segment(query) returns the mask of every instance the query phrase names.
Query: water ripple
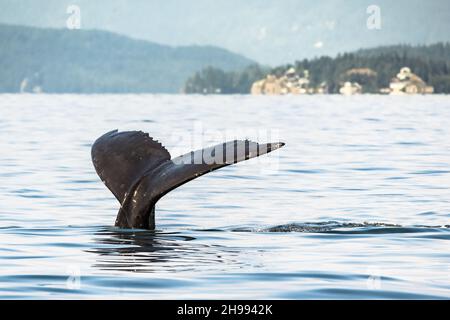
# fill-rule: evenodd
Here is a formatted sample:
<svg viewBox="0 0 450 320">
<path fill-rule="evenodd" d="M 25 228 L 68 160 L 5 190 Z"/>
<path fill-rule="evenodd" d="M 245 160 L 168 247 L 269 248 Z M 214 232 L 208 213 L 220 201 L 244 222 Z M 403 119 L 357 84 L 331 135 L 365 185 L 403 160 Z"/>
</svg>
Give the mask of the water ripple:
<svg viewBox="0 0 450 320">
<path fill-rule="evenodd" d="M 340 234 L 345 234 L 349 235 L 353 234 L 364 235 L 370 235 L 377 234 L 381 235 L 385 234 L 410 233 L 445 233 L 444 239 L 450 239 L 450 226 L 446 225 L 442 226 L 424 226 L 420 225 L 411 227 L 392 224 L 368 222 L 360 223 L 354 223 L 348 222 L 342 223 L 334 221 L 330 221 L 328 222 L 316 222 L 294 223 L 263 228 L 252 228 L 244 227 L 231 229 L 231 231 L 240 232 L 253 232 L 286 233 L 292 232 L 307 233 Z"/>
<path fill-rule="evenodd" d="M 19 95 L 0 95 L 0 125 L 0 181 L 0 298 L 147 298 L 234 299 L 303 298 L 450 298 L 449 270 L 450 178 L 450 98 L 438 95 L 403 97 L 365 95 L 354 99 L 332 95 L 287 97 L 154 95 Z M 285 149 L 199 178 L 170 193 L 158 202 L 156 210 L 157 232 L 111 228 L 120 205 L 95 174 L 90 155 L 90 147 L 95 139 L 111 129 L 147 131 L 165 144 L 174 157 L 195 148 L 191 143 L 197 141 L 196 125 L 199 121 L 203 125 L 207 142 L 220 143 L 224 132 L 265 142 L 277 138 L 287 143 Z M 72 286 L 69 280 L 77 280 L 80 286 Z M 369 280 L 379 281 L 374 287 Z"/>
</svg>

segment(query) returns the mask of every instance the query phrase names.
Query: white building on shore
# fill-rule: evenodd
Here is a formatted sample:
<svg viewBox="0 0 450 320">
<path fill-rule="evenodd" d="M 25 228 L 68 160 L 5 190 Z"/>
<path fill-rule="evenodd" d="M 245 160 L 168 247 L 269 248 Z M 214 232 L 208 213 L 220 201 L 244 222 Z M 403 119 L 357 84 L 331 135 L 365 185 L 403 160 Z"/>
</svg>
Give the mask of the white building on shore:
<svg viewBox="0 0 450 320">
<path fill-rule="evenodd" d="M 420 77 L 413 73 L 410 68 L 404 66 L 400 71 L 391 81 L 389 89 L 383 89 L 382 92 L 386 92 L 392 95 L 415 94 L 431 94 L 434 92 L 434 88 L 432 86 L 428 86 Z"/>
</svg>

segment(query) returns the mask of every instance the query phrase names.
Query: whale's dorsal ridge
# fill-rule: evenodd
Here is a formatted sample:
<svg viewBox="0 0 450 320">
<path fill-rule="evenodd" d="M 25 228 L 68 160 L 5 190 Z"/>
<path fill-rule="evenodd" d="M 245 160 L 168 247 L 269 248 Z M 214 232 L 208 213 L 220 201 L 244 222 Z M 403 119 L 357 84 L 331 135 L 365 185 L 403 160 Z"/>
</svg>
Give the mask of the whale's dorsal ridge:
<svg viewBox="0 0 450 320">
<path fill-rule="evenodd" d="M 170 154 L 162 144 L 145 133 L 141 131 L 128 131 L 120 132 L 116 129 L 103 135 L 94 142 L 91 153 L 94 166 L 101 179 L 122 204 L 127 192 L 145 173 L 171 158 Z"/>
</svg>

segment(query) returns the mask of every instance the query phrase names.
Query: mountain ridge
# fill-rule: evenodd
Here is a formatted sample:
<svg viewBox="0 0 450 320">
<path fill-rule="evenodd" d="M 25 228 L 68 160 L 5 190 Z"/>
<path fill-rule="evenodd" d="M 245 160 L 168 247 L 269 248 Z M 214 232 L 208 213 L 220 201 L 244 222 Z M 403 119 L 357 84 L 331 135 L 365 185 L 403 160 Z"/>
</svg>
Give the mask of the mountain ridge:
<svg viewBox="0 0 450 320">
<path fill-rule="evenodd" d="M 211 46 L 170 46 L 126 36 L 103 30 L 75 30 L 31 27 L 7 24 L 0 24 L 0 67 L 2 71 L 0 75 L 0 92 L 19 92 L 25 80 L 30 87 L 38 87 L 45 92 L 58 93 L 146 92 L 153 93 L 178 93 L 187 78 L 193 73 L 208 66 L 213 66 L 229 71 L 240 69 L 254 63 L 252 60 L 219 47 Z"/>
<path fill-rule="evenodd" d="M 65 27 L 68 19 L 67 7 L 75 4 L 80 8 L 81 28 L 108 30 L 141 39 L 175 45 L 198 43 L 219 46 L 244 55 L 264 64 L 274 67 L 299 57 L 310 59 L 325 55 L 334 56 L 341 52 L 347 52 L 389 44 L 407 43 L 414 44 L 428 44 L 450 40 L 450 2 L 446 0 L 425 1 L 421 0 L 324 0 L 320 1 L 300 0 L 281 0 L 277 1 L 257 0 L 194 0 L 190 1 L 168 0 L 136 0 L 131 2 L 120 0 L 48 0 L 44 1 L 28 0 L 0 0 L 0 22 L 36 26 Z M 375 5 L 380 9 L 380 29 L 371 29 L 366 25 L 371 14 L 367 9 Z"/>
</svg>

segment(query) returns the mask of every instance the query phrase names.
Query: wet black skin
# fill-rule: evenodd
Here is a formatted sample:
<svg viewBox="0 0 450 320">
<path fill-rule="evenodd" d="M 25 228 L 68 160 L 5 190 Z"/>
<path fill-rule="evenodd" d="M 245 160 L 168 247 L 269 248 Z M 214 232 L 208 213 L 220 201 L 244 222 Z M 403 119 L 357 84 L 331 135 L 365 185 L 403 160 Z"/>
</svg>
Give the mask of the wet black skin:
<svg viewBox="0 0 450 320">
<path fill-rule="evenodd" d="M 161 144 L 144 133 L 140 131 L 119 132 L 115 130 L 105 134 L 96 140 L 92 147 L 92 158 L 95 169 L 102 180 L 115 196 L 121 204 L 116 220 L 115 225 L 120 228 L 155 229 L 155 205 L 159 199 L 172 190 L 189 181 L 207 173 L 232 164 L 243 161 L 268 153 L 284 146 L 284 143 L 259 144 L 249 141 L 236 140 L 192 152 L 172 159 L 169 153 Z M 217 154 L 218 161 L 210 161 Z"/>
</svg>

